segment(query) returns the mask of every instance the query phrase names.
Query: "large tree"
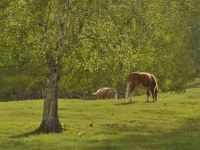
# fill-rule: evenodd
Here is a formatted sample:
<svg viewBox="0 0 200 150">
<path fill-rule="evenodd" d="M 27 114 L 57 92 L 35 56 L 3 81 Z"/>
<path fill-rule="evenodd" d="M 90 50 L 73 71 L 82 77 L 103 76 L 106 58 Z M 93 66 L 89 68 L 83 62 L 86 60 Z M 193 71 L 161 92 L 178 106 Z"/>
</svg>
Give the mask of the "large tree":
<svg viewBox="0 0 200 150">
<path fill-rule="evenodd" d="M 160 86 L 163 90 L 180 89 L 193 73 L 193 68 L 191 64 L 191 58 L 188 52 L 185 40 L 187 35 L 190 33 L 187 27 L 187 23 L 183 11 L 184 3 L 177 1 L 150 1 L 130 0 L 121 1 L 105 0 L 37 0 L 32 1 L 31 0 L 11 1 L 6 1 L 0 15 L 2 20 L 0 29 L 1 33 L 0 38 L 1 60 L 0 67 L 5 65 L 8 71 L 10 67 L 17 69 L 19 74 L 22 72 L 27 75 L 27 70 L 31 70 L 31 74 L 38 72 L 42 74 L 46 73 L 46 85 L 43 116 L 38 132 L 62 132 L 62 127 L 58 117 L 58 84 L 61 77 L 61 86 L 71 92 L 83 91 L 90 91 L 102 86 L 112 86 L 118 88 L 119 93 L 123 93 L 126 85 L 125 81 L 128 73 L 132 71 L 145 71 L 154 73 L 158 77 Z M 186 67 L 189 71 L 185 72 Z"/>
<path fill-rule="evenodd" d="M 58 117 L 58 83 L 60 76 L 62 65 L 62 59 L 65 55 L 66 58 L 76 46 L 78 40 L 80 35 L 81 35 L 87 19 L 92 15 L 92 0 L 80 1 L 76 0 L 72 1 L 68 0 L 62 1 L 64 0 L 47 0 L 43 1 L 37 0 L 35 1 L 12 1 L 9 6 L 5 11 L 6 16 L 7 14 L 7 19 L 5 23 L 6 27 L 4 28 L 6 32 L 6 43 L 10 46 L 6 48 L 9 49 L 12 59 L 13 63 L 15 59 L 16 63 L 30 62 L 38 62 L 43 64 L 47 64 L 46 71 L 47 69 L 46 80 L 46 97 L 44 101 L 44 105 L 43 118 L 40 126 L 38 130 L 40 132 L 62 132 L 62 127 Z"/>
</svg>

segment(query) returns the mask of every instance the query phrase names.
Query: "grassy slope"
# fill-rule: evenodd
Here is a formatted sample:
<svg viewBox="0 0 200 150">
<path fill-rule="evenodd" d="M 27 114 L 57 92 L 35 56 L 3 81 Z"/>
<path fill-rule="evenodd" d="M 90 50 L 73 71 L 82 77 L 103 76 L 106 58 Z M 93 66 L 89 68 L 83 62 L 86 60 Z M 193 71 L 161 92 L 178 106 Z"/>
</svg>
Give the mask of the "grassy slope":
<svg viewBox="0 0 200 150">
<path fill-rule="evenodd" d="M 62 134 L 36 135 L 29 134 L 29 132 L 37 128 L 41 120 L 42 113 L 43 101 L 30 101 L 8 102 L 0 102 L 0 149 L 15 149 L 19 150 L 26 149 L 33 149 L 42 150 L 46 149 L 50 150 L 59 149 L 83 149 L 87 150 L 92 149 L 98 149 L 102 150 L 109 149 L 114 149 L 157 150 L 199 150 L 200 146 L 200 88 L 189 89 L 185 94 L 178 95 L 176 94 L 164 94 L 160 95 L 159 102 L 155 104 L 153 103 L 145 103 L 145 96 L 135 97 L 135 103 L 129 104 L 122 100 L 114 101 L 97 101 L 75 100 L 59 100 L 59 114 L 62 124 L 66 126 L 66 131 Z"/>
</svg>

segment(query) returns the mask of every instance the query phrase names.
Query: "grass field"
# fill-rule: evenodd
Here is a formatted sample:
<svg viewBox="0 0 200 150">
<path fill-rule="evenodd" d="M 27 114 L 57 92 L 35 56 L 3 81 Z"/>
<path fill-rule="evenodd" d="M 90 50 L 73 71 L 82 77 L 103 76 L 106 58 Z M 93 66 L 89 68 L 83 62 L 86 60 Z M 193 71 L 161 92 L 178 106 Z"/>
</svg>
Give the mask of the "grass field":
<svg viewBox="0 0 200 150">
<path fill-rule="evenodd" d="M 124 100 L 109 100 L 99 101 L 77 100 L 59 100 L 59 116 L 62 124 L 66 130 L 61 134 L 32 135 L 30 132 L 37 128 L 40 123 L 42 115 L 43 104 L 43 100 L 25 101 L 0 102 L 0 149 L 21 150 L 26 149 L 42 150 L 46 149 L 51 150 L 59 149 L 68 150 L 70 149 L 75 150 L 88 150 L 93 149 L 106 150 L 110 149 L 117 150 L 200 150 L 200 88 L 195 88 L 191 89 L 188 89 L 186 93 L 178 95 L 179 94 L 160 94 L 158 103 L 145 103 L 146 96 L 141 96 L 135 97 L 135 103 L 129 104 Z"/>
</svg>

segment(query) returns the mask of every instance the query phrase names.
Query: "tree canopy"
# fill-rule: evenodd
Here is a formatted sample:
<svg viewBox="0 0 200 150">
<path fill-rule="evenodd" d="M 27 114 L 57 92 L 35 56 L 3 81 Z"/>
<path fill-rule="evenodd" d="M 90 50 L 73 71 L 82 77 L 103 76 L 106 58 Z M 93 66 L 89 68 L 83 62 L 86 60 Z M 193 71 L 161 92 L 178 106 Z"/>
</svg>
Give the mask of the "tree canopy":
<svg viewBox="0 0 200 150">
<path fill-rule="evenodd" d="M 154 1 L 124 0 L 119 0 L 115 1 L 111 0 L 85 0 L 81 1 L 75 0 L 19 0 L 11 0 L 9 1 L 3 0 L 0 6 L 0 29 L 1 33 L 0 38 L 0 92 L 2 96 L 11 95 L 18 95 L 19 98 L 36 98 L 44 96 L 45 80 L 45 76 L 47 73 L 48 60 L 46 58 L 50 56 L 54 57 L 56 62 L 62 57 L 62 67 L 59 87 L 61 95 L 69 97 L 85 96 L 89 95 L 98 88 L 104 86 L 115 87 L 119 92 L 122 97 L 125 92 L 127 74 L 134 71 L 143 71 L 153 73 L 158 79 L 159 87 L 164 91 L 183 89 L 186 82 L 199 72 L 199 32 L 200 6 L 199 1 L 190 0 L 184 1 L 158 0 Z"/>
</svg>

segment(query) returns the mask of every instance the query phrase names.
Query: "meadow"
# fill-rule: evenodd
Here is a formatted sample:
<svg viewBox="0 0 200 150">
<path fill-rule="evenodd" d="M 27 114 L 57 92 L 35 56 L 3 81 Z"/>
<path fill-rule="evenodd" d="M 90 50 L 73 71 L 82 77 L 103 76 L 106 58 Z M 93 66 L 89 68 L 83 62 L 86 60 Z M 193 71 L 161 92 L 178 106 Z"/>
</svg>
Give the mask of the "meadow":
<svg viewBox="0 0 200 150">
<path fill-rule="evenodd" d="M 157 103 L 146 103 L 146 96 L 143 95 L 134 97 L 134 102 L 131 104 L 127 103 L 127 100 L 122 99 L 118 100 L 75 100 L 59 99 L 59 118 L 65 130 L 62 134 L 32 134 L 31 132 L 35 130 L 41 122 L 43 109 L 43 100 L 12 101 L 8 102 L 0 102 L 0 149 L 21 150 L 25 149 L 36 150 L 56 150 L 54 149 L 63 150 L 88 150 L 92 149 L 105 150 L 184 150 L 199 150 L 200 146 L 200 88 L 193 88 L 185 90 L 187 91 L 183 94 L 165 93 L 159 95 L 159 99 Z"/>
</svg>

